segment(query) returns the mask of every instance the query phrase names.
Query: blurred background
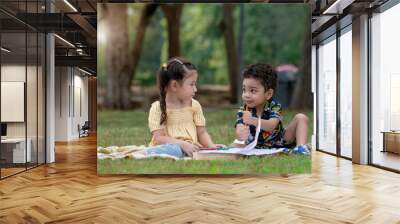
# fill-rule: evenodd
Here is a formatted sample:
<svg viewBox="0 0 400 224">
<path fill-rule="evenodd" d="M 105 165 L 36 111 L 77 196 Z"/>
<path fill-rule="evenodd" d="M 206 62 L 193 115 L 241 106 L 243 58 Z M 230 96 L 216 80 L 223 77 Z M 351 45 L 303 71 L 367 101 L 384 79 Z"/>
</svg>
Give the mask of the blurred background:
<svg viewBox="0 0 400 224">
<path fill-rule="evenodd" d="M 210 111 L 221 113 L 221 120 L 228 124 L 227 128 L 232 128 L 235 116 L 235 111 L 241 103 L 241 81 L 240 71 L 248 64 L 260 62 L 272 64 L 278 70 L 278 87 L 275 96 L 289 114 L 299 111 L 311 113 L 313 102 L 311 91 L 311 14 L 309 6 L 305 4 L 191 4 L 149 4 L 136 3 L 132 4 L 98 4 L 98 58 L 97 62 L 98 86 L 99 145 L 118 144 L 133 144 L 131 136 L 119 140 L 124 124 L 129 130 L 138 123 L 135 118 L 141 117 L 147 121 L 146 114 L 152 102 L 158 99 L 158 91 L 156 85 L 156 73 L 160 66 L 173 56 L 182 56 L 197 66 L 199 74 L 198 91 L 195 97 L 202 105 L 205 112 Z M 136 144 L 148 142 L 149 132 L 144 136 L 138 137 Z M 141 132 L 148 132 L 146 121 L 141 126 Z M 132 129 L 124 132 L 133 133 Z M 119 126 L 112 128 L 117 122 Z"/>
</svg>

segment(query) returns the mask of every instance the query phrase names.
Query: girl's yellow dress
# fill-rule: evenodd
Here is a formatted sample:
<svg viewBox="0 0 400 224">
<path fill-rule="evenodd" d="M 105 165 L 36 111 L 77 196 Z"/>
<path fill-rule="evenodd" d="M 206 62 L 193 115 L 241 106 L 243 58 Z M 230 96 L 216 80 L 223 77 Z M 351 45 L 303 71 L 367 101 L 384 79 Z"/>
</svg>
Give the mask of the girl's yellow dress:
<svg viewBox="0 0 400 224">
<path fill-rule="evenodd" d="M 199 126 L 205 126 L 205 120 L 200 103 L 196 100 L 192 99 L 192 103 L 191 107 L 187 107 L 179 109 L 167 109 L 167 119 L 166 124 L 160 125 L 161 115 L 161 109 L 159 101 L 154 102 L 151 106 L 149 114 L 148 121 L 150 132 L 161 129 L 164 129 L 167 135 L 171 137 L 189 142 L 196 145 L 201 146 L 198 141 L 196 127 Z M 153 138 L 150 143 L 150 146 L 155 146 L 156 144 Z"/>
</svg>

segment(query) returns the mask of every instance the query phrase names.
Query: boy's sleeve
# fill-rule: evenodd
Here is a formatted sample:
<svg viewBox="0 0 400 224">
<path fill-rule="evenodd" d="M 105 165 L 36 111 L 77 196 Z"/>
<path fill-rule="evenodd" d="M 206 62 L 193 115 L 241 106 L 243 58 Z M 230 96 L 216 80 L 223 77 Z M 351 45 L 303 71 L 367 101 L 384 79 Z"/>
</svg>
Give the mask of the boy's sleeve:
<svg viewBox="0 0 400 224">
<path fill-rule="evenodd" d="M 236 120 L 235 127 L 235 129 L 237 125 L 240 124 L 244 124 L 243 121 L 243 112 L 244 108 L 242 105 L 237 112 L 236 116 Z"/>
<path fill-rule="evenodd" d="M 202 108 L 199 102 L 195 100 L 192 101 L 194 111 L 194 115 L 193 119 L 196 126 L 205 126 L 206 124 L 205 118 L 203 112 L 202 113 Z"/>
<path fill-rule="evenodd" d="M 270 113 L 270 118 L 276 118 L 280 121 L 282 121 L 282 109 L 281 104 L 278 103 L 274 101 L 271 102 Z"/>
<path fill-rule="evenodd" d="M 161 108 L 159 102 L 159 101 L 152 103 L 149 113 L 148 122 L 150 132 L 152 132 L 156 130 L 163 129 L 164 127 L 164 125 L 160 125 L 161 117 Z"/>
</svg>

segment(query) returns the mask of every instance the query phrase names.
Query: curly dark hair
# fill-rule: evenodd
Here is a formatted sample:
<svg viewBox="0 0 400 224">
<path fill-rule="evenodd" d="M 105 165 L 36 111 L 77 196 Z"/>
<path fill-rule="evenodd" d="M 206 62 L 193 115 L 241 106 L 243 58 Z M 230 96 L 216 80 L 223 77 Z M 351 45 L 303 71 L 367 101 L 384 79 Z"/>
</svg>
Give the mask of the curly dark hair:
<svg viewBox="0 0 400 224">
<path fill-rule="evenodd" d="M 260 81 L 263 86 L 264 86 L 266 92 L 269 89 L 273 89 L 275 92 L 275 90 L 277 86 L 277 74 L 275 70 L 271 65 L 263 63 L 257 63 L 255 64 L 251 64 L 246 67 L 243 71 L 242 73 L 243 79 L 248 78 L 253 78 Z"/>
</svg>

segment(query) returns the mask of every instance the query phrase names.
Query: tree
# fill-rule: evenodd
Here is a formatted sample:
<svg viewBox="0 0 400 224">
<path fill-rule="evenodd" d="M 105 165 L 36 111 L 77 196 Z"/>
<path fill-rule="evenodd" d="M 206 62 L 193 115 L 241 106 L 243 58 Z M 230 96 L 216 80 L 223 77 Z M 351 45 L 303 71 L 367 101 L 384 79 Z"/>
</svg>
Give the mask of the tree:
<svg viewBox="0 0 400 224">
<path fill-rule="evenodd" d="M 131 75 L 130 70 L 129 51 L 126 51 L 126 47 L 129 46 L 129 42 L 127 30 L 127 10 L 125 4 L 110 4 L 106 5 L 102 5 L 105 19 L 108 30 L 107 35 L 108 43 L 106 47 L 107 55 L 106 54 L 107 72 L 107 88 L 105 106 L 109 108 L 121 108 L 129 106 L 129 76 Z"/>
<path fill-rule="evenodd" d="M 223 33 L 224 37 L 227 56 L 230 85 L 230 103 L 238 103 L 238 78 L 237 80 L 238 72 L 238 58 L 235 41 L 234 31 L 233 26 L 234 26 L 233 11 L 234 5 L 230 4 L 223 4 L 223 18 L 220 24 L 220 27 Z"/>
<path fill-rule="evenodd" d="M 149 4 L 144 7 L 142 13 L 137 29 L 137 33 L 132 51 L 129 51 L 129 41 L 127 17 L 127 4 L 102 4 L 104 15 L 108 30 L 107 35 L 108 42 L 106 47 L 107 79 L 105 106 L 109 108 L 127 109 L 132 106 L 130 99 L 131 95 L 130 88 L 134 75 L 135 70 L 140 57 L 141 50 L 146 28 L 152 15 L 156 9 L 157 5 Z"/>
<path fill-rule="evenodd" d="M 134 44 L 134 46 L 131 53 L 132 57 L 132 74 L 130 82 L 129 80 L 130 85 L 132 84 L 132 80 L 134 79 L 138 64 L 141 54 L 142 48 L 144 41 L 146 30 L 150 22 L 151 17 L 153 16 L 158 6 L 157 4 L 147 4 L 143 10 L 137 29 Z"/>
<path fill-rule="evenodd" d="M 181 56 L 180 51 L 180 21 L 182 13 L 183 8 L 184 4 L 163 4 L 162 3 L 161 8 L 167 20 L 168 32 L 168 54 L 169 58 L 176 56 Z"/>
<path fill-rule="evenodd" d="M 307 24 L 305 30 L 305 35 L 303 43 L 303 47 L 302 50 L 304 59 L 301 62 L 301 72 L 302 74 L 297 77 L 296 83 L 291 100 L 290 107 L 294 109 L 312 109 L 313 105 L 313 97 L 311 91 L 311 37 L 310 22 L 311 20 L 310 13 L 304 18 L 306 19 L 305 24 Z"/>
<path fill-rule="evenodd" d="M 244 23 L 245 18 L 244 9 L 245 5 L 244 4 L 240 4 L 239 7 L 239 24 L 238 43 L 238 59 L 239 71 L 241 71 L 243 69 L 244 65 L 243 61 L 244 49 L 243 43 L 245 30 Z M 242 82 L 242 78 L 240 74 L 238 74 L 236 79 L 237 81 L 237 98 L 240 99 L 241 97 L 241 91 L 239 91 L 241 88 Z"/>
</svg>

